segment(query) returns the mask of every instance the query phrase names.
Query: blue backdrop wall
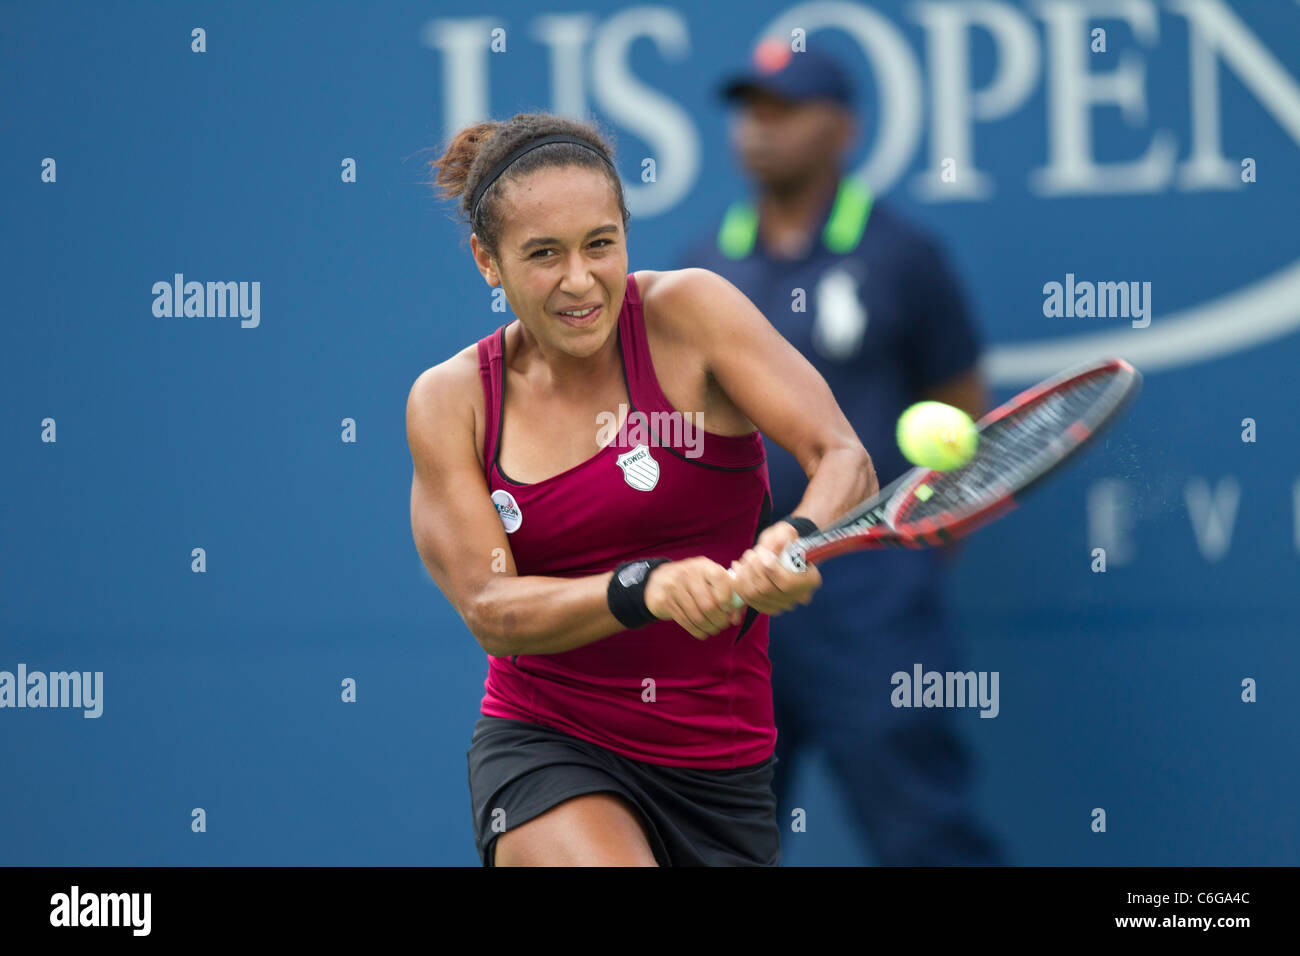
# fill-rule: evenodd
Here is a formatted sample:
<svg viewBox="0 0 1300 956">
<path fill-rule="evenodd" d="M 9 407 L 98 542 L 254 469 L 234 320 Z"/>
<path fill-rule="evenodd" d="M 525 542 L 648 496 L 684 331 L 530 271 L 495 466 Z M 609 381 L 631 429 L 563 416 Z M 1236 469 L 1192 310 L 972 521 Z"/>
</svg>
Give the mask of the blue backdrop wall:
<svg viewBox="0 0 1300 956">
<path fill-rule="evenodd" d="M 713 82 L 744 63 L 758 36 L 798 27 L 851 64 L 868 106 L 852 168 L 944 241 L 991 346 L 985 365 L 999 400 L 1074 360 L 1124 354 L 1147 376 L 1139 404 L 1094 452 L 968 545 L 954 584 L 970 668 L 1001 673 L 999 717 L 962 721 L 980 762 L 981 805 L 1020 864 L 1293 864 L 1300 862 L 1297 571 L 1300 567 L 1300 467 L 1295 374 L 1300 353 L 1300 4 L 1279 0 L 1083 0 L 627 6 L 576 2 L 561 14 L 506 0 L 490 4 L 0 4 L 3 244 L 0 670 L 103 672 L 99 717 L 71 708 L 0 708 L 0 864 L 475 864 L 464 762 L 487 659 L 427 575 L 411 542 L 404 401 L 417 374 L 502 324 L 456 224 L 424 184 L 432 151 L 469 121 L 539 108 L 596 117 L 615 131 L 632 210 L 631 268 L 665 268 L 747 188 L 735 171 Z M 869 862 L 822 767 L 808 760 L 794 788 L 809 830 L 785 840 L 788 864 Z M 1044 316 L 1044 285 L 1078 279 L 1151 282 L 1151 322 Z M 258 283 L 257 312 L 245 318 L 158 317 L 152 289 L 180 274 L 188 280 Z M 356 680 L 357 703 L 340 702 L 344 679 Z M 1093 548 L 1107 548 L 1107 571 L 1093 571 Z M 1109 815 L 1105 834 L 1090 827 L 1096 807 Z"/>
</svg>

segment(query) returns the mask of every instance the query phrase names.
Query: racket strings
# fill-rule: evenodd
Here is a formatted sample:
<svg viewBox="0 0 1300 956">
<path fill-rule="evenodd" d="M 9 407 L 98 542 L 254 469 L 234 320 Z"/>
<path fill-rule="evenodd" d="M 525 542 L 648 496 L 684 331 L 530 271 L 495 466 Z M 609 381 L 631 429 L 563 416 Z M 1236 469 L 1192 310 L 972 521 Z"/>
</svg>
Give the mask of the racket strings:
<svg viewBox="0 0 1300 956">
<path fill-rule="evenodd" d="M 950 472 L 933 474 L 927 481 L 932 493 L 924 500 L 909 494 L 900 513 L 893 516 L 893 521 L 916 521 L 946 513 L 973 511 L 1013 489 L 1022 487 L 1060 460 L 1069 448 L 1082 442 L 1088 433 L 1074 434 L 1069 426 L 1081 421 L 1088 429 L 1122 398 L 1125 388 L 1115 388 L 1115 374 L 1100 374 L 1083 378 L 1047 394 L 981 429 L 977 452 L 969 463 Z"/>
</svg>

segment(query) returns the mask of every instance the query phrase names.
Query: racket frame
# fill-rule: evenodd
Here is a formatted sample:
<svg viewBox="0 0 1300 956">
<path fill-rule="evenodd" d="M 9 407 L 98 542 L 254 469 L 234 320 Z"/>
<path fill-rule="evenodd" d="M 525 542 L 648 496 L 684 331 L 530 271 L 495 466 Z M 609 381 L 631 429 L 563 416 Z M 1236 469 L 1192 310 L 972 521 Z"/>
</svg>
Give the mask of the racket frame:
<svg viewBox="0 0 1300 956">
<path fill-rule="evenodd" d="M 1123 389 L 1121 396 L 1089 422 L 1077 418 L 1060 433 L 1074 438 L 1074 444 L 1032 477 L 970 513 L 944 522 L 931 517 L 906 525 L 903 531 L 894 526 L 900 510 L 914 499 L 915 490 L 943 472 L 919 466 L 905 472 L 888 485 L 825 528 L 789 543 L 780 554 L 781 565 L 793 572 L 806 571 L 807 564 L 852 551 L 896 547 L 915 549 L 951 543 L 1014 510 L 1027 492 L 1057 470 L 1115 422 L 1140 391 L 1142 376 L 1131 364 L 1119 357 L 1080 363 L 1018 393 L 983 416 L 975 426 L 982 433 L 987 427 L 1080 379 L 1110 372 L 1118 373 L 1113 387 Z M 870 530 L 858 532 L 857 526 Z"/>
</svg>

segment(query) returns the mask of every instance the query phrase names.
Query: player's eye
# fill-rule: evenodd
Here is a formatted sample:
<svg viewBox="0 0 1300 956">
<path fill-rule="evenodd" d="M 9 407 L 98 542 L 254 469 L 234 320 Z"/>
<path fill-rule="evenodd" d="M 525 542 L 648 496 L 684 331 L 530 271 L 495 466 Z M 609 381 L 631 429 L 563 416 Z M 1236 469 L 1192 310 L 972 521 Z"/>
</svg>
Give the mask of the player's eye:
<svg viewBox="0 0 1300 956">
<path fill-rule="evenodd" d="M 538 258 L 540 254 L 554 251 L 551 247 L 546 247 L 535 251 L 528 257 L 531 259 Z M 595 240 L 589 245 L 593 247 L 599 247 L 601 243 L 613 245 L 613 240 L 603 239 Z"/>
</svg>

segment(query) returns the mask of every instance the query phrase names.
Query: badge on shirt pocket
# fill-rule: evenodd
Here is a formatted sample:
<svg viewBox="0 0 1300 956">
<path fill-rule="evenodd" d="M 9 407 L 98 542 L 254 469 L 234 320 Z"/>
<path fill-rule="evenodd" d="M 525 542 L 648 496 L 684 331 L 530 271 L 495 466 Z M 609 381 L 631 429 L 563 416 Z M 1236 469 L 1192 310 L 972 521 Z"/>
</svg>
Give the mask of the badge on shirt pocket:
<svg viewBox="0 0 1300 956">
<path fill-rule="evenodd" d="M 833 267 L 823 274 L 817 283 L 815 294 L 816 313 L 812 333 L 813 346 L 826 358 L 843 361 L 854 357 L 860 350 L 868 319 L 867 312 L 859 294 L 858 279 L 842 267 Z"/>
<path fill-rule="evenodd" d="M 492 492 L 491 499 L 495 505 L 506 532 L 512 533 L 520 527 L 522 522 L 522 515 L 521 510 L 511 493 L 503 489 L 499 489 Z"/>
<path fill-rule="evenodd" d="M 637 490 L 648 492 L 656 486 L 659 475 L 659 466 L 656 460 L 651 456 L 649 448 L 644 444 L 638 444 L 632 450 L 621 455 L 616 460 L 618 465 L 623 471 L 626 483 Z"/>
</svg>

